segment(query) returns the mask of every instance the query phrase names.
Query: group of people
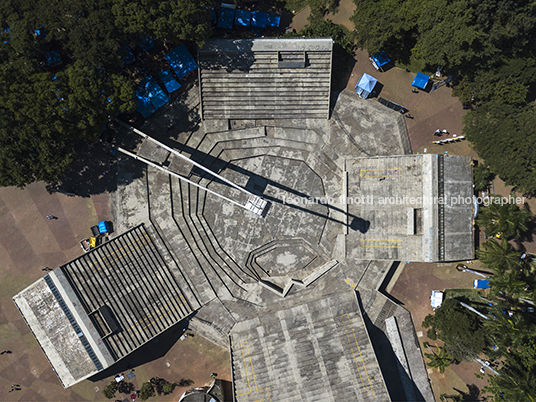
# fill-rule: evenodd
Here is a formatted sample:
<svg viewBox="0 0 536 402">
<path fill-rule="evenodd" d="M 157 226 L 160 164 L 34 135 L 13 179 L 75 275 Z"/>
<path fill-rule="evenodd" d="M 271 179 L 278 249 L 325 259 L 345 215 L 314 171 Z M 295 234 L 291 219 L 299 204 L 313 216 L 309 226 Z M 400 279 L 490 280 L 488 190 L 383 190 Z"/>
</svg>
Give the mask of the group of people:
<svg viewBox="0 0 536 402">
<path fill-rule="evenodd" d="M 434 133 L 435 136 L 442 136 L 443 134 L 447 135 L 449 134 L 447 130 L 446 129 L 440 130 L 441 129 L 436 129 L 436 131 Z"/>
</svg>

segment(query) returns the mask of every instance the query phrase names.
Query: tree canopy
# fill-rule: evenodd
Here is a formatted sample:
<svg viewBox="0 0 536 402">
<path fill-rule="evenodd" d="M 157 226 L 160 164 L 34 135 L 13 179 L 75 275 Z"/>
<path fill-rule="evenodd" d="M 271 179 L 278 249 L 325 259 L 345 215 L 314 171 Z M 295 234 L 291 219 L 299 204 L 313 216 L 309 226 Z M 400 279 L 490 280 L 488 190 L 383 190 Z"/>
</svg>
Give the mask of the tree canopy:
<svg viewBox="0 0 536 402">
<path fill-rule="evenodd" d="M 486 165 L 503 180 L 529 193 L 536 193 L 536 160 L 533 152 L 536 136 L 532 131 L 536 117 L 533 99 L 536 80 L 536 2 L 527 0 L 355 0 L 357 7 L 351 19 L 355 23 L 357 43 L 372 54 L 385 49 L 391 58 L 403 64 L 430 71 L 442 66 L 443 72 L 456 78 L 453 92 L 469 110 L 465 117 L 464 133 Z"/>
<path fill-rule="evenodd" d="M 190 40 L 201 44 L 210 33 L 209 1 L 167 0 L 91 0 L 83 1 L 61 0 L 51 3 L 46 1 L 6 0 L 0 4 L 0 126 L 0 186 L 14 185 L 22 187 L 31 182 L 40 180 L 55 182 L 76 158 L 75 145 L 80 141 L 96 141 L 109 119 L 117 114 L 134 110 L 134 84 L 122 70 L 121 59 L 127 46 L 134 46 L 140 38 L 148 36 L 156 40 L 169 41 Z"/>
<path fill-rule="evenodd" d="M 486 337 L 480 321 L 476 315 L 458 304 L 455 299 L 446 299 L 433 315 L 426 316 L 422 324 L 424 328 L 428 328 L 427 335 L 430 339 L 434 340 L 439 338 L 445 343 L 448 353 L 454 358 L 459 360 L 470 359 L 480 354 L 486 346 Z"/>
</svg>

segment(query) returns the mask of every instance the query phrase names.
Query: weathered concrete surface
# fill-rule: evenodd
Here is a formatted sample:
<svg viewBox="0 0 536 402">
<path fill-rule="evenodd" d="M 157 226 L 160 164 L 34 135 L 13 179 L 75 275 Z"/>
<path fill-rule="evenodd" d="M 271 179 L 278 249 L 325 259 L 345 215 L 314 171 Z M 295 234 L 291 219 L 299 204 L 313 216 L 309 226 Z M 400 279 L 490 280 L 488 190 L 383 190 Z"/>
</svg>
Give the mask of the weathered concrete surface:
<svg viewBox="0 0 536 402">
<path fill-rule="evenodd" d="M 396 113 L 360 98 L 348 91 L 334 96 L 333 119 L 316 119 L 204 121 L 201 125 L 197 117 L 181 104 L 164 109 L 161 116 L 141 130 L 186 154 L 215 172 L 272 202 L 266 218 L 262 219 L 232 204 L 151 168 L 146 169 L 138 184 L 125 186 L 118 200 L 117 213 L 121 215 L 121 204 L 125 209 L 124 225 L 128 226 L 135 218 L 143 219 L 160 234 L 181 275 L 185 278 L 201 306 L 197 323 L 201 333 L 221 345 L 226 344 L 228 334 L 238 337 L 231 344 L 233 361 L 240 363 L 241 343 L 251 341 L 260 360 L 259 377 L 270 383 L 270 393 L 283 400 L 288 392 L 290 400 L 313 400 L 314 390 L 308 391 L 301 381 L 310 376 L 320 379 L 314 383 L 337 383 L 341 378 L 346 386 L 339 389 L 324 387 L 317 390 L 325 400 L 338 400 L 341 392 L 353 400 L 388 400 L 389 396 L 382 375 L 384 363 L 377 361 L 366 332 L 371 330 L 361 316 L 359 304 L 355 303 L 355 288 L 367 299 L 377 288 L 391 266 L 390 261 L 364 261 L 354 253 L 355 244 L 344 240 L 353 230 L 342 195 L 349 191 L 344 178 L 349 159 L 374 155 L 404 155 L 410 150 L 403 119 Z M 372 388 L 359 364 L 350 367 L 349 355 L 344 355 L 345 335 L 324 341 L 314 338 L 325 325 L 345 330 L 340 320 L 344 314 L 349 314 L 350 326 L 356 333 L 357 344 L 364 347 L 363 356 L 372 384 Z M 195 170 L 187 173 L 189 179 L 241 202 L 237 191 L 210 175 Z M 235 373 L 236 396 L 246 400 L 267 384 L 255 389 L 248 371 L 251 367 L 242 363 L 243 374 Z M 283 350 L 289 382 L 276 387 L 281 367 L 264 361 L 264 345 L 269 351 Z M 367 310 L 378 317 L 384 306 L 371 303 Z M 330 267 L 322 275 L 314 273 L 324 266 Z M 325 308 L 326 298 L 332 301 L 333 307 Z M 310 346 L 310 350 L 298 347 L 302 342 Z M 333 306 L 347 307 L 343 313 Z M 133 168 L 123 164 L 126 173 Z M 324 321 L 316 320 L 325 314 Z M 314 277 L 314 281 L 301 282 Z"/>
</svg>

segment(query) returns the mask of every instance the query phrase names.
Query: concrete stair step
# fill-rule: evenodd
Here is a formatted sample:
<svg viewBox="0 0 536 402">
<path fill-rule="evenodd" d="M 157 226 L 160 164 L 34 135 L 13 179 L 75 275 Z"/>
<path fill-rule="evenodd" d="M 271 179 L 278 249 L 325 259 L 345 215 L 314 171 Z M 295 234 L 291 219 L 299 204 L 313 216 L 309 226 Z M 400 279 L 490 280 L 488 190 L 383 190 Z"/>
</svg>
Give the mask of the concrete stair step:
<svg viewBox="0 0 536 402">
<path fill-rule="evenodd" d="M 187 242 L 194 251 L 195 255 L 203 256 L 202 261 L 203 270 L 211 284 L 213 288 L 222 290 L 223 294 L 227 293 L 239 295 L 246 290 L 241 286 L 244 282 L 226 263 L 216 252 L 197 218 L 198 211 L 197 204 L 199 193 L 199 189 L 186 183 L 178 183 L 181 187 L 180 196 L 182 200 L 188 199 L 188 208 L 183 210 L 177 221 L 185 236 Z"/>
<path fill-rule="evenodd" d="M 180 255 L 174 254 L 174 258 L 179 264 L 180 268 L 174 270 L 176 276 L 182 275 L 190 286 L 191 290 L 195 296 L 192 300 L 197 300 L 198 304 L 202 305 L 215 297 L 215 294 L 204 277 L 198 275 L 199 263 L 188 244 L 175 220 L 170 219 L 173 215 L 175 205 L 170 201 L 172 198 L 171 193 L 169 176 L 162 173 L 151 168 L 149 171 L 149 187 L 151 211 L 150 217 L 157 230 L 167 238 L 170 244 L 169 250 L 181 250 Z"/>
</svg>

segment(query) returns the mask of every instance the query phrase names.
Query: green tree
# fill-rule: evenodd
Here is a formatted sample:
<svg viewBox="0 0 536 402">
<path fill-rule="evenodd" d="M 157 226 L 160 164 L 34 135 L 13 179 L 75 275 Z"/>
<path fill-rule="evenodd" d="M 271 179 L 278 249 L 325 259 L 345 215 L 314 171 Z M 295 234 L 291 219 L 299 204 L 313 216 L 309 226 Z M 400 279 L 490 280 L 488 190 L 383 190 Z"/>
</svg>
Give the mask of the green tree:
<svg viewBox="0 0 536 402">
<path fill-rule="evenodd" d="M 453 360 L 448 354 L 445 347 L 440 348 L 438 353 L 433 352 L 431 353 L 425 353 L 425 355 L 430 361 L 426 363 L 429 367 L 438 369 L 442 375 L 445 370 L 445 368 L 449 366 Z"/>
<path fill-rule="evenodd" d="M 144 382 L 142 386 L 139 393 L 139 396 L 142 401 L 144 401 L 150 398 L 155 396 L 155 390 L 153 384 L 150 382 Z"/>
<path fill-rule="evenodd" d="M 444 342 L 448 352 L 452 357 L 458 360 L 471 359 L 482 352 L 486 346 L 486 341 L 485 332 L 477 315 L 460 306 L 455 299 L 446 299 L 433 315 L 428 315 L 424 320 L 422 324 L 423 328 L 428 328 L 427 335 L 430 339 L 434 340 L 439 338 Z"/>
<path fill-rule="evenodd" d="M 517 186 L 519 190 L 531 193 L 536 193 L 536 155 L 533 151 L 536 147 L 536 138 L 531 127 L 536 127 L 536 106 L 532 105 L 517 107 L 494 102 L 484 104 L 477 109 L 469 111 L 463 119 L 464 125 L 463 132 L 479 156 L 483 158 L 486 165 L 509 185 Z"/>
<path fill-rule="evenodd" d="M 474 180 L 473 180 L 475 187 L 475 191 L 479 191 L 478 192 L 486 190 L 488 188 L 489 184 L 493 179 L 494 175 L 489 169 L 489 168 L 482 164 L 478 164 L 474 169 Z"/>
<path fill-rule="evenodd" d="M 488 385 L 482 390 L 492 395 L 496 401 L 510 401 L 521 402 L 530 401 L 532 402 L 536 400 L 536 389 L 534 386 L 534 380 L 536 377 L 536 341 L 534 338 L 522 345 L 517 349 L 512 349 L 507 355 L 502 367 L 498 370 L 500 375 L 493 375 L 488 377 Z"/>
<path fill-rule="evenodd" d="M 209 37 L 212 33 L 210 17 L 210 9 L 214 3 L 208 0 L 191 1 L 187 0 L 162 1 L 158 0 L 111 0 L 111 10 L 115 18 L 115 22 L 124 32 L 134 36 L 148 36 L 156 40 L 164 40 L 175 42 L 182 40 L 191 40 L 202 46 L 205 39 Z"/>
<path fill-rule="evenodd" d="M 76 148 L 80 141 L 93 142 L 98 138 L 107 122 L 118 113 L 129 113 L 135 108 L 133 83 L 122 72 L 121 61 L 122 49 L 127 45 L 133 46 L 141 36 L 149 35 L 152 39 L 166 41 L 191 40 L 201 44 L 210 34 L 209 0 L 198 1 L 176 0 L 93 0 L 81 1 L 59 0 L 52 3 L 42 0 L 9 0 L 0 4 L 0 162 L 0 186 L 14 185 L 22 187 L 34 181 L 56 182 L 76 158 Z M 46 54 L 53 50 L 61 56 L 61 65 L 47 66 Z"/>
<path fill-rule="evenodd" d="M 114 380 L 112 380 L 103 390 L 102 392 L 107 399 L 113 399 L 118 389 L 118 383 Z"/>
<path fill-rule="evenodd" d="M 390 56 L 405 59 L 416 42 L 417 36 L 417 21 L 421 12 L 422 1 L 416 0 L 354 0 L 357 6 L 353 15 L 350 19 L 354 24 L 356 29 L 355 36 L 358 46 L 365 48 L 372 54 L 382 50 L 386 50 Z"/>
<path fill-rule="evenodd" d="M 172 383 L 166 382 L 162 387 L 162 393 L 165 395 L 167 395 L 173 392 L 173 391 L 178 384 L 176 383 Z"/>
<path fill-rule="evenodd" d="M 511 244 L 504 238 L 499 242 L 493 239 L 491 239 L 481 244 L 480 248 L 476 251 L 477 258 L 487 267 L 493 269 L 495 273 L 509 272 L 513 269 L 519 268 L 519 265 L 521 253 L 515 250 Z"/>
<path fill-rule="evenodd" d="M 484 227 L 486 235 L 492 237 L 500 233 L 502 238 L 510 239 L 515 238 L 520 239 L 528 230 L 528 224 L 532 215 L 525 205 L 522 209 L 517 205 L 513 203 L 509 203 L 504 197 L 493 196 L 489 198 L 489 204 L 481 208 L 476 221 L 479 226 Z"/>
</svg>

